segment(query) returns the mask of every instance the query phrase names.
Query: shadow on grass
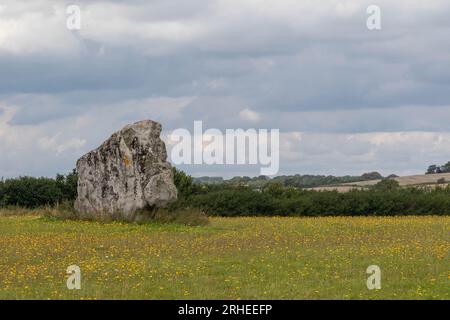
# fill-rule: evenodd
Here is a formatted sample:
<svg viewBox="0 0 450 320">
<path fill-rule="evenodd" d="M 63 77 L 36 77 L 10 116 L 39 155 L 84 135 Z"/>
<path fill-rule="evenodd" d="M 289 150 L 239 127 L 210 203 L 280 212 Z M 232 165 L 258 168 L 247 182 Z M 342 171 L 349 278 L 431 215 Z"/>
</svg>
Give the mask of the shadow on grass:
<svg viewBox="0 0 450 320">
<path fill-rule="evenodd" d="M 162 209 L 151 209 L 151 208 L 140 210 L 124 218 L 124 215 L 120 213 L 116 213 L 112 214 L 104 213 L 89 214 L 77 212 L 70 204 L 64 204 L 42 209 L 41 215 L 48 220 L 73 220 L 90 221 L 103 222 L 107 223 L 117 221 L 115 222 L 146 224 L 172 224 L 188 226 L 205 226 L 209 224 L 209 220 L 206 214 L 201 210 L 193 208 L 178 209 L 174 210 Z"/>
</svg>

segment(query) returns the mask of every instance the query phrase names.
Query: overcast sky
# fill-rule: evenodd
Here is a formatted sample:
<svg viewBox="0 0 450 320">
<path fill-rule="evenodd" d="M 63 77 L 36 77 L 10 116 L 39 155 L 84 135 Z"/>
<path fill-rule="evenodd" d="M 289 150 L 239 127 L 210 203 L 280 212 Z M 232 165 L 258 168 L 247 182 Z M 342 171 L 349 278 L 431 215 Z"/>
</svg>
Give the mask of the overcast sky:
<svg viewBox="0 0 450 320">
<path fill-rule="evenodd" d="M 103 1 L 0 0 L 0 176 L 8 177 L 21 175 L 48 176 L 70 171 L 78 158 L 104 141 L 112 133 L 128 123 L 144 119 L 152 119 L 163 123 L 164 135 L 177 128 L 193 129 L 193 120 L 203 120 L 203 128 L 275 128 L 281 131 L 280 174 L 307 173 L 345 175 L 377 170 L 384 174 L 403 174 L 423 173 L 429 164 L 441 164 L 450 161 L 450 1 L 446 0 L 345 0 L 151 0 Z M 238 166 L 212 167 L 198 165 L 182 167 L 194 175 L 258 175 L 258 169 Z M 66 28 L 67 8 L 71 3 L 81 7 L 81 30 L 70 30 Z M 368 30 L 366 9 L 371 3 L 381 7 L 381 30 Z"/>
</svg>

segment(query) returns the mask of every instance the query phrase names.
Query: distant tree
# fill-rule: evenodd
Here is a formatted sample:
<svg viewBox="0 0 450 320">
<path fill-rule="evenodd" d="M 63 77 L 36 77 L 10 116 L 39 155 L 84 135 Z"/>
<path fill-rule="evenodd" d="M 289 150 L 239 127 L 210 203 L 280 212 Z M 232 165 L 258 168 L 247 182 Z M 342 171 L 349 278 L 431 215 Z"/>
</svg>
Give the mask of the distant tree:
<svg viewBox="0 0 450 320">
<path fill-rule="evenodd" d="M 436 165 L 432 165 L 428 167 L 426 174 L 433 174 L 446 173 L 450 173 L 450 161 L 445 164 L 441 166 Z"/>
<path fill-rule="evenodd" d="M 178 192 L 178 197 L 181 198 L 186 198 L 190 196 L 194 192 L 195 188 L 193 178 L 182 171 L 177 169 L 178 168 L 173 167 L 173 171 L 174 183 L 177 188 Z"/>
<path fill-rule="evenodd" d="M 55 179 L 45 178 L 24 177 L 20 177 L 15 179 L 8 179 L 4 181 L 1 192 L 0 198 L 1 198 L 2 205 L 9 205 L 33 208 L 47 205 L 51 205 L 62 202 L 64 199 L 64 195 Z"/>
<path fill-rule="evenodd" d="M 370 172 L 368 173 L 364 173 L 361 177 L 365 180 L 374 180 L 383 179 L 383 177 L 380 173 L 376 172 Z"/>
<path fill-rule="evenodd" d="M 447 162 L 445 165 L 441 166 L 441 172 L 444 173 L 449 173 L 450 171 L 450 162 Z"/>
<path fill-rule="evenodd" d="M 375 190 L 384 191 L 389 191 L 399 189 L 400 186 L 398 181 L 390 179 L 384 179 L 377 184 L 373 186 Z"/>
<path fill-rule="evenodd" d="M 431 165 L 427 170 L 426 174 L 435 174 L 437 173 L 437 169 L 438 169 L 437 165 Z"/>
<path fill-rule="evenodd" d="M 385 178 L 388 179 L 394 179 L 399 177 L 399 176 L 395 174 L 392 174 L 387 177 Z"/>
<path fill-rule="evenodd" d="M 61 191 L 63 195 L 63 200 L 73 201 L 76 199 L 77 195 L 78 173 L 77 175 L 76 169 L 73 169 L 72 172 L 66 175 L 58 174 L 55 179 L 56 183 L 58 187 Z"/>
<path fill-rule="evenodd" d="M 265 193 L 267 193 L 274 197 L 277 197 L 282 195 L 284 190 L 284 188 L 282 184 L 278 182 L 271 182 L 267 184 L 266 184 L 263 189 L 262 191 Z"/>
</svg>

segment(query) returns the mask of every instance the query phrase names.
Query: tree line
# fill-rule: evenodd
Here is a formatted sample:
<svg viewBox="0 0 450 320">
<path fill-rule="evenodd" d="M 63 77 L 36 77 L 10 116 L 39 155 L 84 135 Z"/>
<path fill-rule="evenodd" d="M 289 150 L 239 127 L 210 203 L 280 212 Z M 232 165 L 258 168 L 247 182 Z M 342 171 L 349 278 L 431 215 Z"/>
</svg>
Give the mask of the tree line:
<svg viewBox="0 0 450 320">
<path fill-rule="evenodd" d="M 450 173 L 450 161 L 443 165 L 431 165 L 427 170 L 426 174 L 435 174 L 446 173 Z"/>
<path fill-rule="evenodd" d="M 77 193 L 77 183 L 78 179 L 76 171 L 74 170 L 70 173 L 65 175 L 59 174 L 54 178 L 38 177 L 23 177 L 8 179 L 0 179 L 0 207 L 11 206 L 18 206 L 28 208 L 33 208 L 45 206 L 50 206 L 65 202 L 72 202 L 76 199 Z"/>
<path fill-rule="evenodd" d="M 248 186 L 223 184 L 202 184 L 194 183 L 194 179 L 185 173 L 174 168 L 174 181 L 179 193 L 179 199 L 170 206 L 169 210 L 176 210 L 193 208 L 202 210 L 209 215 L 226 216 L 341 216 L 394 215 L 448 215 L 450 211 L 450 187 L 439 186 L 429 187 L 403 188 L 399 186 L 397 181 L 390 179 L 384 179 L 379 183 L 366 190 L 355 190 L 345 193 L 340 193 L 336 191 L 316 191 L 284 185 L 276 181 L 270 181 L 261 188 L 253 188 Z M 12 179 L 0 179 L 0 206 L 17 206 L 31 208 L 54 205 L 65 202 L 73 203 L 77 195 L 77 175 L 74 171 L 66 175 L 59 174 L 54 178 L 43 178 L 23 177 Z"/>
<path fill-rule="evenodd" d="M 246 186 L 234 186 L 227 184 L 202 185 L 194 183 L 192 178 L 182 172 L 175 169 L 175 179 L 179 193 L 179 200 L 172 204 L 172 209 L 183 208 L 199 208 L 209 215 L 226 216 L 353 216 L 418 215 L 450 215 L 450 187 L 434 187 L 404 188 L 400 187 L 398 182 L 392 179 L 384 179 L 376 185 L 364 190 L 357 189 L 344 193 L 340 193 L 336 191 L 317 191 L 287 186 L 273 181 L 267 184 L 261 189 L 256 189 Z"/>
<path fill-rule="evenodd" d="M 283 175 L 272 178 L 265 176 L 250 177 L 246 176 L 240 177 L 234 177 L 228 180 L 225 180 L 220 177 L 204 177 L 194 178 L 194 183 L 198 184 L 215 185 L 224 184 L 232 186 L 246 186 L 254 188 L 261 188 L 270 183 L 280 183 L 286 187 L 309 188 L 323 186 L 335 185 L 347 183 L 366 181 L 383 179 L 384 177 L 379 172 L 368 172 L 370 173 L 365 173 L 359 176 L 348 176 L 316 175 Z M 392 175 L 388 177 L 393 177 L 396 175 Z"/>
</svg>

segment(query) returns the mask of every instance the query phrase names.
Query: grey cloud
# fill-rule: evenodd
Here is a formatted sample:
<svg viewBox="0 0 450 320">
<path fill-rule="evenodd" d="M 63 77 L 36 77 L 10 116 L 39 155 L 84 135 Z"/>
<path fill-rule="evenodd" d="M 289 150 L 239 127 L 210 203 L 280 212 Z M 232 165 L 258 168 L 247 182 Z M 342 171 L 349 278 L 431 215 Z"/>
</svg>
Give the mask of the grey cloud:
<svg viewBox="0 0 450 320">
<path fill-rule="evenodd" d="M 55 147 L 74 138 L 87 141 L 82 147 L 74 142 L 56 157 L 54 148 L 28 151 L 37 154 L 33 163 L 15 159 L 26 156 L 24 151 L 17 151 L 12 144 L 0 143 L 0 151 L 8 154 L 9 164 L 1 163 L 3 172 L 31 172 L 44 174 L 72 166 L 78 155 L 94 146 L 123 124 L 146 117 L 163 122 L 165 129 L 190 128 L 195 120 L 202 120 L 209 128 L 279 128 L 283 132 L 298 132 L 336 135 L 333 141 L 342 147 L 336 151 L 322 138 L 310 136 L 302 145 L 316 156 L 296 158 L 296 153 L 284 153 L 283 171 L 309 170 L 315 172 L 327 169 L 327 164 L 339 162 L 333 172 L 363 171 L 378 166 L 399 170 L 397 162 L 404 163 L 405 171 L 418 169 L 430 161 L 424 156 L 411 160 L 413 149 L 430 150 L 418 141 L 407 142 L 403 157 L 394 151 L 399 146 L 376 149 L 378 160 L 365 159 L 370 144 L 356 140 L 347 144 L 339 134 L 385 132 L 450 132 L 450 55 L 449 1 L 424 2 L 419 0 L 406 2 L 378 1 L 382 9 L 383 29 L 377 32 L 369 32 L 365 26 L 367 1 L 336 0 L 323 4 L 290 0 L 272 1 L 257 5 L 252 1 L 198 1 L 76 1 L 82 7 L 84 28 L 74 33 L 65 29 L 65 2 L 48 0 L 24 1 L 5 0 L 6 7 L 0 15 L 0 106 L 14 107 L 17 111 L 7 123 L 6 131 L 15 132 L 21 128 L 34 129 L 39 137 L 53 137 L 55 132 L 63 132 L 55 141 Z M 247 109 L 257 114 L 257 123 L 239 116 L 241 111 Z M 431 157 L 438 160 L 445 157 L 444 151 L 436 150 Z M 218 171 L 222 169 L 198 167 L 195 172 Z M 227 168 L 237 173 L 252 169 Z M 0 117 L 5 117 L 5 111 L 0 108 Z"/>
</svg>

